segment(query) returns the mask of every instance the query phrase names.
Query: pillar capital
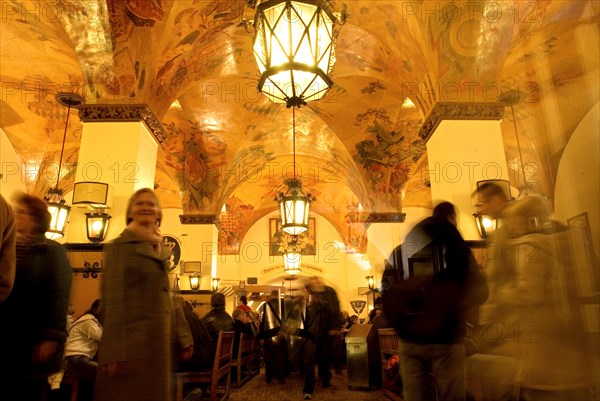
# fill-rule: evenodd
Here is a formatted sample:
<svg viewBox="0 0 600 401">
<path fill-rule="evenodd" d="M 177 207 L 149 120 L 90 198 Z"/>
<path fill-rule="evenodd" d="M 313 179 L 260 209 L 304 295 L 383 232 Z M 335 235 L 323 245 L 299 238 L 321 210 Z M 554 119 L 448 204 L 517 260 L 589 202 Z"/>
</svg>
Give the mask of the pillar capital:
<svg viewBox="0 0 600 401">
<path fill-rule="evenodd" d="M 365 221 L 365 226 L 367 230 L 372 223 L 404 223 L 406 215 L 405 213 L 370 213 Z"/>
<path fill-rule="evenodd" d="M 198 224 L 200 225 L 213 224 L 220 229 L 220 223 L 217 215 L 213 214 L 183 214 L 179 216 L 181 224 Z"/>
<path fill-rule="evenodd" d="M 79 117 L 82 122 L 122 122 L 143 121 L 156 139 L 161 144 L 166 141 L 166 135 L 160 122 L 150 107 L 146 104 L 87 104 L 79 107 Z"/>
<path fill-rule="evenodd" d="M 504 116 L 506 104 L 499 102 L 438 102 L 433 107 L 424 122 L 419 132 L 419 136 L 424 142 L 428 141 L 442 120 L 501 120 Z"/>
</svg>

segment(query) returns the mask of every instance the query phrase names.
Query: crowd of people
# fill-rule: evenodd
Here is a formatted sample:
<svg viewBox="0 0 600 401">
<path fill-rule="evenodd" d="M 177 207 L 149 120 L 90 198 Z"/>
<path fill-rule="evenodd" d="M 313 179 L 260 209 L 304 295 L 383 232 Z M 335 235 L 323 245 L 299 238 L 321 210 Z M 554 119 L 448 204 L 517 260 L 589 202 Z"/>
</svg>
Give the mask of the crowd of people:
<svg viewBox="0 0 600 401">
<path fill-rule="evenodd" d="M 125 400 L 172 401 L 174 371 L 199 371 L 211 368 L 220 331 L 236 332 L 236 350 L 240 334 L 256 337 L 262 345 L 266 384 L 284 384 L 290 372 L 299 372 L 303 378 L 302 398 L 313 399 L 317 375 L 323 389 L 330 386 L 333 369 L 340 374 L 344 356 L 343 338 L 353 325 L 360 324 L 358 316 L 341 312 L 337 292 L 317 277 L 307 278 L 301 295 L 282 299 L 277 290 L 254 311 L 244 294 L 230 315 L 225 309 L 226 299 L 222 293 L 211 294 L 211 310 L 200 319 L 191 304 L 169 286 L 169 250 L 163 247 L 160 231 L 163 210 L 153 189 L 137 190 L 129 200 L 126 212 L 126 229 L 106 246 L 101 297 L 75 320 L 69 306 L 72 271 L 63 246 L 45 237 L 51 217 L 43 200 L 23 193 L 15 197 L 12 207 L 0 196 L 0 324 L 0 363 L 4 368 L 0 380 L 0 395 L 8 401 L 38 401 L 50 383 L 54 389 L 67 374 L 80 379 L 79 401 L 120 401 Z M 432 274 L 410 277 L 387 288 L 367 320 L 376 328 L 395 327 L 399 337 L 399 368 L 405 401 L 466 400 L 473 394 L 467 379 L 475 373 L 480 382 L 480 395 L 486 400 L 555 400 L 586 399 L 595 372 L 585 352 L 584 332 L 573 324 L 570 293 L 561 274 L 572 274 L 575 267 L 568 257 L 568 229 L 549 219 L 550 212 L 542 198 L 532 196 L 513 202 L 500 187 L 490 182 L 474 192 L 480 212 L 501 221 L 500 227 L 489 236 L 487 244 L 494 252 L 481 267 L 457 228 L 457 211 L 449 201 L 437 204 L 431 216 L 418 223 L 405 238 L 419 252 L 427 248 L 433 264 Z M 188 389 L 188 400 L 199 397 L 206 389 L 194 386 Z M 490 337 L 490 328 L 498 329 L 506 335 Z"/>
</svg>

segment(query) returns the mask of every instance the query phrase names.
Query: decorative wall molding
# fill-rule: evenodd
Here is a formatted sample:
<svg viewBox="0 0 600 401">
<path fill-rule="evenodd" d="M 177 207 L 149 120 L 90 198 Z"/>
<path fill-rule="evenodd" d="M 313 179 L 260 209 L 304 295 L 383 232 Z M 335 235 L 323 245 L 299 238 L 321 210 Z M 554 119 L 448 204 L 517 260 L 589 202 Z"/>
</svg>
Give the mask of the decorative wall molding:
<svg viewBox="0 0 600 401">
<path fill-rule="evenodd" d="M 426 143 L 442 120 L 501 120 L 504 116 L 506 104 L 498 102 L 473 102 L 469 103 L 451 102 L 437 102 L 434 106 L 422 126 L 419 132 L 419 137 Z"/>
<path fill-rule="evenodd" d="M 406 213 L 370 213 L 365 222 L 365 227 L 368 229 L 371 223 L 403 223 L 406 217 Z"/>
<path fill-rule="evenodd" d="M 79 107 L 79 117 L 82 122 L 114 122 L 143 121 L 148 127 L 159 143 L 163 144 L 166 140 L 166 135 L 160 122 L 156 117 L 149 106 L 145 104 L 86 104 Z"/>
<path fill-rule="evenodd" d="M 181 224 L 215 224 L 220 230 L 220 223 L 217 214 L 183 214 L 179 216 Z"/>
</svg>

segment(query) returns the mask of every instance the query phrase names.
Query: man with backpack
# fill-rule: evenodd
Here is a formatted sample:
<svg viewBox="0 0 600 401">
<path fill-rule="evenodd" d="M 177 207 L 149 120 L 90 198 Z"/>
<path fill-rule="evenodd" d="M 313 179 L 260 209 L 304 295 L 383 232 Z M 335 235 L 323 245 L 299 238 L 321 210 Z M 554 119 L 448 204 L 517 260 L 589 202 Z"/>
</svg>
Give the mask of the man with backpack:
<svg viewBox="0 0 600 401">
<path fill-rule="evenodd" d="M 449 400 L 460 401 L 465 399 L 466 380 L 465 367 L 466 357 L 464 343 L 467 320 L 487 298 L 488 291 L 484 276 L 477 265 L 470 249 L 456 227 L 456 210 L 450 202 L 442 202 L 434 208 L 432 216 L 418 223 L 408 235 L 404 244 L 427 259 L 432 260 L 428 274 L 409 269 L 411 276 L 384 293 L 384 313 L 392 322 L 400 338 L 400 365 L 405 401 Z"/>
</svg>

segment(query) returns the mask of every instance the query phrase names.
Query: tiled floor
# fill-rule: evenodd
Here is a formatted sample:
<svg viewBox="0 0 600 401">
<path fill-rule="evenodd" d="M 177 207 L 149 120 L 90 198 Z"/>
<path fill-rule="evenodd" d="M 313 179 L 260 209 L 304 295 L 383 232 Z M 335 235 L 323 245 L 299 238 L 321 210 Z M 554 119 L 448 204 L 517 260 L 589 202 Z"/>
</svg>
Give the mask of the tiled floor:
<svg viewBox="0 0 600 401">
<path fill-rule="evenodd" d="M 239 389 L 233 389 L 230 395 L 230 401 L 303 401 L 303 396 L 302 392 L 303 384 L 303 378 L 297 374 L 289 374 L 284 385 L 274 383 L 270 384 L 265 383 L 264 368 L 259 375 L 255 377 Z M 384 395 L 383 390 L 374 390 L 370 391 L 362 390 L 349 390 L 345 369 L 342 375 L 333 375 L 330 387 L 325 389 L 321 387 L 317 378 L 317 384 L 313 396 L 313 400 L 318 401 L 391 401 Z"/>
</svg>

